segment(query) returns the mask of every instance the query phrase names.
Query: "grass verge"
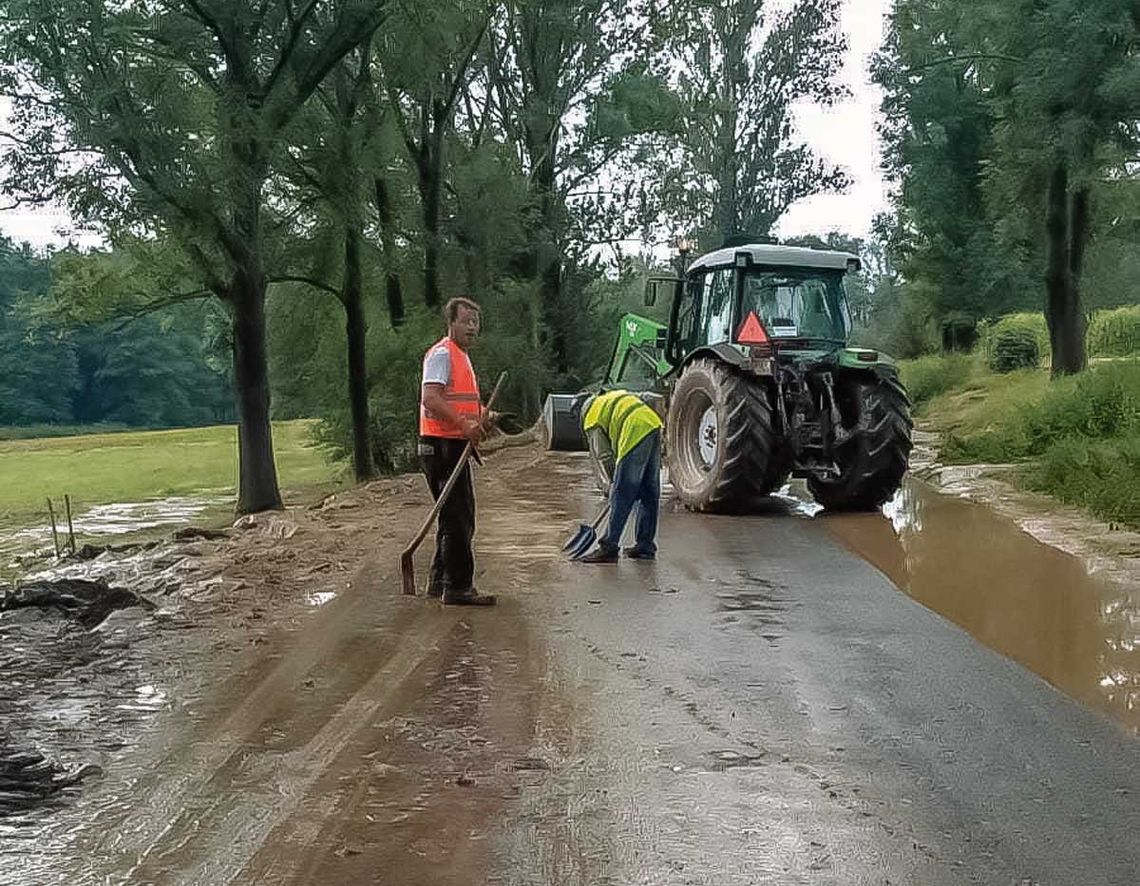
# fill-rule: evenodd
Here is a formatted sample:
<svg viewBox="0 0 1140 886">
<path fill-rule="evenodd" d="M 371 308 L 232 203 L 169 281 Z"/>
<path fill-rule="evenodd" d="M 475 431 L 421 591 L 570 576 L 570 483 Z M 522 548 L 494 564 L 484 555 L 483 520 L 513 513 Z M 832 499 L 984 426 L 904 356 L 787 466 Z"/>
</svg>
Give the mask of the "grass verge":
<svg viewBox="0 0 1140 886">
<path fill-rule="evenodd" d="M 1133 359 L 1094 364 L 1087 372 L 1075 377 L 1051 380 L 1046 371 L 1025 371 L 1001 375 L 991 373 L 974 360 L 963 378 L 954 358 L 925 358 L 917 368 L 903 363 L 902 372 L 920 380 L 919 392 L 943 388 L 919 403 L 919 416 L 943 437 L 942 458 L 949 463 L 1021 463 L 1020 481 L 1032 489 L 1085 508 L 1102 519 L 1140 526 L 1140 361 Z"/>
</svg>

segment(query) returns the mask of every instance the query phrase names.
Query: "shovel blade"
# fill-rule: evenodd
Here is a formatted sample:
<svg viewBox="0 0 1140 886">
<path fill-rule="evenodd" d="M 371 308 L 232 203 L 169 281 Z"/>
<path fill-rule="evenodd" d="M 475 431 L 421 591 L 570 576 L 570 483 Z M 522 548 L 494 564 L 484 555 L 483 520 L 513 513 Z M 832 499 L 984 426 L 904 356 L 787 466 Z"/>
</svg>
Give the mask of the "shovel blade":
<svg viewBox="0 0 1140 886">
<path fill-rule="evenodd" d="M 591 526 L 582 524 L 577 532 L 566 544 L 563 549 L 571 559 L 578 559 L 591 549 L 597 540 L 596 530 Z"/>
</svg>

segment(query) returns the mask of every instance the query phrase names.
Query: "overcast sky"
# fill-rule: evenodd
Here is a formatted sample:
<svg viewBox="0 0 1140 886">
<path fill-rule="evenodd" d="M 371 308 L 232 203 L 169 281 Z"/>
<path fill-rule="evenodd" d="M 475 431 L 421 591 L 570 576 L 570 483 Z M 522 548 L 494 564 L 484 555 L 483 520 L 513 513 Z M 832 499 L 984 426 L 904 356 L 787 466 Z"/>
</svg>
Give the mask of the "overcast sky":
<svg viewBox="0 0 1140 886">
<path fill-rule="evenodd" d="M 870 56 L 879 46 L 890 0 L 847 0 L 843 22 L 851 47 L 843 77 L 853 93 L 852 99 L 829 110 L 812 107 L 800 108 L 798 118 L 801 132 L 822 156 L 847 169 L 853 181 L 852 187 L 843 195 L 823 195 L 805 200 L 793 206 L 778 226 L 778 234 L 785 236 L 809 233 L 824 234 L 832 230 L 858 235 L 868 234 L 873 217 L 886 206 L 886 196 L 879 168 L 879 148 L 875 125 L 879 96 L 870 83 L 867 69 Z M 49 243 L 63 244 L 73 237 L 66 214 L 57 209 L 0 211 L 0 230 L 18 241 L 27 241 L 37 246 Z M 89 238 L 78 237 L 80 243 L 89 242 Z"/>
<path fill-rule="evenodd" d="M 815 107 L 801 108 L 797 117 L 801 132 L 822 156 L 847 169 L 853 183 L 847 193 L 840 195 L 822 195 L 804 200 L 792 207 L 779 224 L 777 232 L 784 236 L 812 233 L 822 234 L 832 230 L 858 235 L 868 235 L 873 217 L 887 207 L 887 196 L 879 167 L 880 155 L 876 125 L 880 93 L 871 83 L 868 69 L 871 56 L 881 46 L 890 0 L 847 0 L 842 23 L 850 42 L 850 51 L 843 77 L 853 95 L 850 101 L 826 110 Z"/>
</svg>

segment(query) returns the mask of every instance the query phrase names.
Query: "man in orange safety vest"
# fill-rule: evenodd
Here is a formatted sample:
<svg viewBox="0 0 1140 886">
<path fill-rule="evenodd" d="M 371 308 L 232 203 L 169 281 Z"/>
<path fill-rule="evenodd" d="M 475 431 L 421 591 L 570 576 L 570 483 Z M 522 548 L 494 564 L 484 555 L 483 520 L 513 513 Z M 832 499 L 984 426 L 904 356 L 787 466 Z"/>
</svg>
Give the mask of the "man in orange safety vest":
<svg viewBox="0 0 1140 886">
<path fill-rule="evenodd" d="M 421 391 L 419 453 L 425 475 L 433 496 L 437 499 L 459 461 L 468 442 L 480 443 L 494 416 L 482 407 L 477 379 L 468 354 L 481 329 L 481 310 L 475 301 L 460 297 L 449 301 L 443 310 L 449 333 L 428 350 L 424 357 Z M 439 514 L 436 549 L 427 593 L 450 605 L 494 605 L 495 596 L 477 593 L 474 587 L 474 567 L 475 499 L 471 469 L 468 463 Z"/>
</svg>

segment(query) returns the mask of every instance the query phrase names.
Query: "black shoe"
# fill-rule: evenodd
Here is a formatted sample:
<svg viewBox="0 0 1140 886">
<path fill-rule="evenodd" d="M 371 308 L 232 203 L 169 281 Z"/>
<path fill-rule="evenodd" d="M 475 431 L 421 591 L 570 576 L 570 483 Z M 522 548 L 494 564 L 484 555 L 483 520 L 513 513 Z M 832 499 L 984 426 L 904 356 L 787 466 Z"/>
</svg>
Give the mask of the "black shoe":
<svg viewBox="0 0 1140 886">
<path fill-rule="evenodd" d="M 577 562 L 588 564 L 616 564 L 619 560 L 619 555 L 617 549 L 607 549 L 602 547 L 598 547 L 591 553 L 580 558 Z"/>
<path fill-rule="evenodd" d="M 656 553 L 642 550 L 634 546 L 625 549 L 624 553 L 627 558 L 635 560 L 639 560 L 652 561 L 656 559 Z"/>
<path fill-rule="evenodd" d="M 472 588 L 464 592 L 444 592 L 442 599 L 443 605 L 476 606 L 492 606 L 497 604 L 495 595 L 480 594 Z"/>
</svg>

